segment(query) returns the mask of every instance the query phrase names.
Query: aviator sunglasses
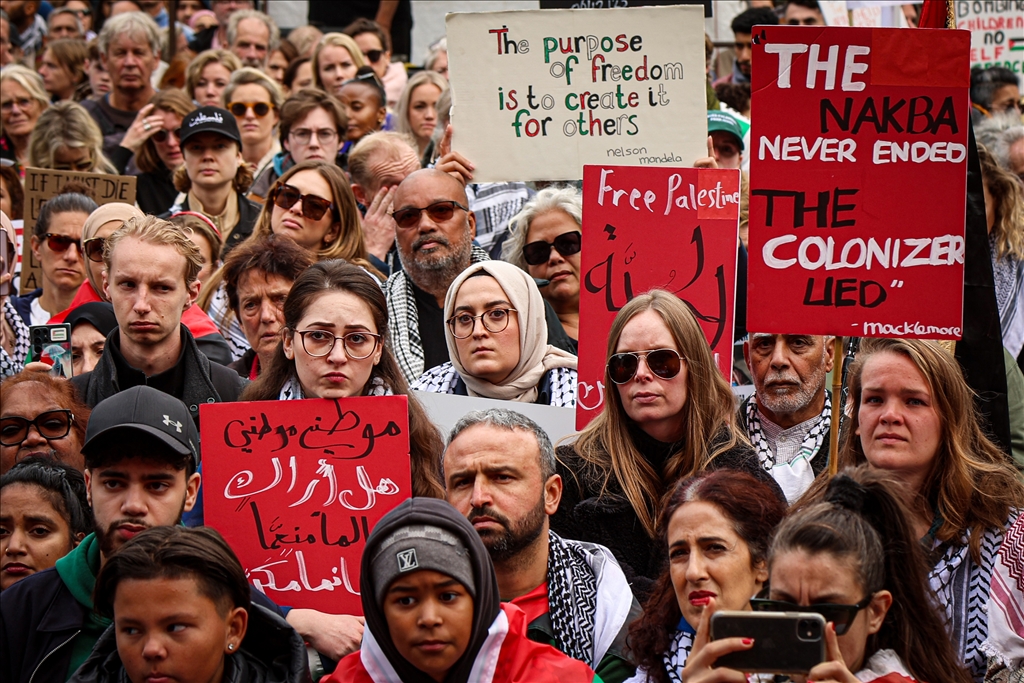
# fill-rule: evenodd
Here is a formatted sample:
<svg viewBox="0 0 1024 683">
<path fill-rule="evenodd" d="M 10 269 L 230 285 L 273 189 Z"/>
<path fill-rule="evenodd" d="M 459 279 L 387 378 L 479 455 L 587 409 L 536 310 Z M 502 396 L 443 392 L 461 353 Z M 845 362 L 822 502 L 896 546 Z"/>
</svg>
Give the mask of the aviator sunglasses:
<svg viewBox="0 0 1024 683">
<path fill-rule="evenodd" d="M 278 187 L 274 195 L 273 201 L 276 206 L 285 210 L 291 209 L 300 199 L 302 203 L 302 216 L 314 221 L 319 220 L 333 207 L 332 201 L 310 194 L 302 194 L 298 188 L 285 184 Z"/>
<path fill-rule="evenodd" d="M 228 108 L 234 116 L 239 117 L 245 116 L 247 110 L 251 108 L 256 117 L 262 118 L 266 116 L 274 106 L 270 103 L 262 102 L 233 102 L 228 104 Z"/>
<path fill-rule="evenodd" d="M 806 606 L 798 605 L 790 602 L 764 599 L 751 599 L 750 602 L 753 612 L 801 612 L 819 614 L 828 622 L 833 622 L 836 636 L 841 636 L 845 634 L 856 618 L 857 614 L 871 603 L 874 593 L 870 593 L 861 602 L 852 605 L 846 604 L 815 604 Z"/>
<path fill-rule="evenodd" d="M 581 233 L 577 231 L 570 231 L 557 236 L 551 243 L 544 241 L 536 241 L 525 245 L 522 250 L 523 257 L 527 264 L 533 266 L 540 265 L 548 261 L 552 247 L 561 255 L 565 257 L 581 252 Z"/>
<path fill-rule="evenodd" d="M 639 368 L 639 362 L 641 358 L 645 360 L 651 372 L 660 378 L 668 380 L 677 376 L 681 369 L 682 357 L 673 349 L 660 349 L 644 352 L 628 352 L 613 354 L 609 359 L 607 366 L 610 379 L 617 384 L 625 384 L 632 380 Z"/>
<path fill-rule="evenodd" d="M 391 213 L 399 228 L 408 229 L 416 226 L 419 222 L 422 212 L 426 211 L 430 219 L 437 224 L 450 220 L 454 214 L 456 208 L 466 211 L 469 209 L 455 201 L 447 200 L 436 202 L 424 208 L 412 207 L 407 207 Z"/>
</svg>

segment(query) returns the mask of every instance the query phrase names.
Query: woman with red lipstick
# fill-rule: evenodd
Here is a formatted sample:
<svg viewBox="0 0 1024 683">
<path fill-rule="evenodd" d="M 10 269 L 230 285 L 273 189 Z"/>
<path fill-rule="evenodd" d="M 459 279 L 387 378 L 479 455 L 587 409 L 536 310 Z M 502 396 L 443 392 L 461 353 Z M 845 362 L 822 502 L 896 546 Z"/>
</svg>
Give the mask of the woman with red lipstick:
<svg viewBox="0 0 1024 683">
<path fill-rule="evenodd" d="M 884 473 L 865 466 L 844 470 L 825 487 L 802 500 L 803 506 L 781 523 L 772 541 L 769 562 L 769 599 L 751 601 L 754 611 L 818 613 L 825 619 L 826 658 L 807 673 L 806 681 L 845 683 L 968 683 L 972 680 L 949 640 L 942 614 L 937 610 L 927 582 L 928 560 L 916 537 L 900 484 Z M 715 661 L 724 654 L 753 647 L 752 639 L 730 638 L 707 642 L 711 610 L 701 617 L 693 649 L 680 679 L 689 683 L 720 683 L 746 680 L 742 673 L 723 667 L 714 668 Z"/>
<path fill-rule="evenodd" d="M 140 532 L 106 561 L 98 574 L 94 593 L 96 612 L 114 622 L 97 641 L 90 656 L 69 680 L 79 683 L 238 683 L 307 683 L 309 679 L 307 654 L 303 641 L 281 616 L 253 601 L 243 568 L 230 547 L 214 529 L 203 527 L 191 529 L 178 526 L 160 526 Z"/>
<path fill-rule="evenodd" d="M 425 372 L 411 388 L 429 392 L 468 395 L 503 400 L 569 407 L 576 406 L 577 357 L 547 343 L 547 330 L 543 300 L 532 278 L 517 267 L 501 261 L 482 261 L 470 266 L 457 277 L 448 289 L 444 312 L 446 320 L 445 335 L 451 360 Z"/>
<path fill-rule="evenodd" d="M 0 591 L 31 574 L 50 568 L 62 557 L 72 550 L 92 529 L 92 517 L 87 498 L 84 477 L 79 471 L 63 463 L 45 457 L 32 457 L 20 462 L 0 478 Z M 0 431 L 6 431 L 8 426 L 4 424 Z"/>
<path fill-rule="evenodd" d="M 551 187 L 541 191 L 510 221 L 510 234 L 503 246 L 502 259 L 520 267 L 538 280 L 546 280 L 550 283 L 540 289 L 542 296 L 552 306 L 569 338 L 575 343 L 579 336 L 580 262 L 581 243 L 582 193 L 571 187 Z"/>
<path fill-rule="evenodd" d="M 768 580 L 768 542 L 787 511 L 785 502 L 778 499 L 770 487 L 745 473 L 724 469 L 683 480 L 675 487 L 659 517 L 659 541 L 668 561 L 668 568 L 658 579 L 641 617 L 631 625 L 629 640 L 632 653 L 640 669 L 631 683 L 666 683 L 679 680 L 679 674 L 691 651 L 697 626 L 709 602 L 714 599 L 717 609 L 749 610 L 751 600 Z"/>
<path fill-rule="evenodd" d="M 709 469 L 737 469 L 747 472 L 785 498 L 770 474 L 760 466 L 756 454 L 734 425 L 735 404 L 731 389 L 714 362 L 708 342 L 687 304 L 665 290 L 652 290 L 633 299 L 618 312 L 609 333 L 603 410 L 571 444 L 558 448 L 558 470 L 564 483 L 562 502 L 551 520 L 551 528 L 562 536 L 601 544 L 612 550 L 623 569 L 638 600 L 645 601 L 665 566 L 665 556 L 656 540 L 657 503 L 681 479 Z"/>
<path fill-rule="evenodd" d="M 408 395 L 413 493 L 417 496 L 445 497 L 438 469 L 443 446 L 441 436 L 409 389 L 388 346 L 387 310 L 384 295 L 377 282 L 360 267 L 335 259 L 320 262 L 309 267 L 296 279 L 284 304 L 283 338 L 261 376 L 244 390 L 241 400 L 291 400 L 307 398 L 340 398 L 352 396 Z"/>
<path fill-rule="evenodd" d="M 928 580 L 947 616 L 955 649 L 978 681 L 986 672 L 986 657 L 980 647 L 988 633 L 987 609 L 990 578 L 1006 530 L 1024 507 L 1024 487 L 1008 456 L 984 435 L 974 404 L 974 397 L 955 358 L 938 344 L 921 340 L 866 339 L 850 369 L 850 404 L 854 407 L 849 432 L 838 457 L 840 468 L 863 464 L 895 474 L 903 485 L 914 531 L 934 561 Z M 818 481 L 812 490 L 823 488 L 825 481 Z"/>
</svg>

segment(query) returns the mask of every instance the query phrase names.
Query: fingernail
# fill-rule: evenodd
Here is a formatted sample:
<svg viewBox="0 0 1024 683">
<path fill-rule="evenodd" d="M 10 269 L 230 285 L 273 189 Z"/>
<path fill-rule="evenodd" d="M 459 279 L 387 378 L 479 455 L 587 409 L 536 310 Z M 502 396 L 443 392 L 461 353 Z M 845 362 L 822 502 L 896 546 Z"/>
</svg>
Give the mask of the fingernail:
<svg viewBox="0 0 1024 683">
<path fill-rule="evenodd" d="M 744 638 L 742 642 L 743 642 L 744 645 L 749 645 L 753 643 L 755 641 L 751 638 Z"/>
</svg>

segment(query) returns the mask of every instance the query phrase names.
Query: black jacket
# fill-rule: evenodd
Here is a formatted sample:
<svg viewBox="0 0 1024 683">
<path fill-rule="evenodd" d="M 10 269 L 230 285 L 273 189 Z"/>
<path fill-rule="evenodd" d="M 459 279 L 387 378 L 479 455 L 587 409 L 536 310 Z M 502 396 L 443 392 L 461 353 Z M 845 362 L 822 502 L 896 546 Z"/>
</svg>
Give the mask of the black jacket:
<svg viewBox="0 0 1024 683">
<path fill-rule="evenodd" d="M 238 652 L 226 657 L 222 683 L 308 683 L 310 679 L 305 643 L 281 616 L 262 606 L 253 604 L 250 610 L 247 631 Z M 120 683 L 127 680 L 117 649 L 115 629 L 112 625 L 98 640 L 91 655 L 69 680 L 69 683 Z"/>
<path fill-rule="evenodd" d="M 229 252 L 252 234 L 254 227 L 262 209 L 260 205 L 248 199 L 241 193 L 237 193 L 238 199 L 239 221 L 223 244 L 220 259 L 225 259 Z M 168 218 L 176 211 L 190 211 L 187 193 L 180 206 L 174 206 L 169 210 L 160 215 L 161 218 Z"/>
<path fill-rule="evenodd" d="M 571 444 L 557 448 L 557 471 L 563 482 L 563 491 L 558 510 L 551 518 L 551 529 L 564 537 L 604 545 L 614 553 L 640 604 L 646 602 L 654 583 L 667 565 L 667 555 L 658 541 L 649 536 L 632 507 L 621 486 L 613 473 L 602 495 L 603 472 L 580 457 Z M 784 503 L 785 497 L 771 475 L 759 465 L 757 455 L 749 445 L 741 443 L 717 456 L 709 465 L 710 470 L 728 468 L 743 471 L 770 485 Z M 678 444 L 668 444 L 655 440 L 637 428 L 630 428 L 630 435 L 634 444 L 656 470 L 660 471 L 669 456 L 678 449 Z M 666 491 L 676 482 L 665 482 Z M 713 441 L 726 437 L 724 432 Z"/>
<path fill-rule="evenodd" d="M 198 427 L 199 421 L 199 406 L 204 403 L 237 401 L 246 383 L 235 371 L 211 361 L 200 351 L 193 337 L 185 326 L 181 325 L 183 345 L 182 355 L 179 360 L 183 374 L 183 393 L 177 397 L 185 403 Z M 133 371 L 130 376 L 119 376 L 118 364 L 127 365 L 119 351 L 120 341 L 120 329 L 115 329 L 108 337 L 103 354 L 93 371 L 75 377 L 71 380 L 77 388 L 80 399 L 92 408 L 101 401 L 127 388 L 146 382 L 147 378 L 137 371 Z"/>
</svg>

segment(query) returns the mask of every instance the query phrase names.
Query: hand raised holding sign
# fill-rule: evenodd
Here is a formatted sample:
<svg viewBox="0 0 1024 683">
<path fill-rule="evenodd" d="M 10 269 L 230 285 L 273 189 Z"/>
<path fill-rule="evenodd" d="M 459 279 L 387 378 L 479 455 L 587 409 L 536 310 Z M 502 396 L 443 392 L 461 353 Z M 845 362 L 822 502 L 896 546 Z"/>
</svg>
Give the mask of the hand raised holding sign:
<svg viewBox="0 0 1024 683">
<path fill-rule="evenodd" d="M 450 174 L 465 185 L 471 183 L 473 179 L 472 172 L 476 167 L 460 153 L 451 151 L 451 142 L 454 129 L 450 123 L 446 128 L 444 136 L 438 146 L 440 156 L 436 165 L 437 169 Z"/>
</svg>

